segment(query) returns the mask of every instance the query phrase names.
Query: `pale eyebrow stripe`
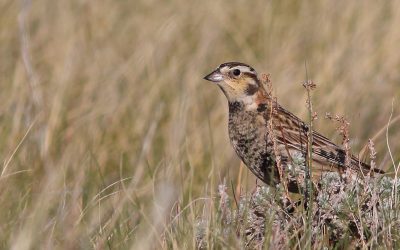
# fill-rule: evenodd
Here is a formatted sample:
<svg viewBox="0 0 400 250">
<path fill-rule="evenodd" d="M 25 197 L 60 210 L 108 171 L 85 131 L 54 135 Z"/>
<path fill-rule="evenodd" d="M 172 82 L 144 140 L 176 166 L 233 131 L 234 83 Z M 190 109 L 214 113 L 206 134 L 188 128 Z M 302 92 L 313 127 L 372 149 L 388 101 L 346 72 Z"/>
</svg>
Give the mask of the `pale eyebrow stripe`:
<svg viewBox="0 0 400 250">
<path fill-rule="evenodd" d="M 242 71 L 242 72 L 246 72 L 254 74 L 252 73 L 256 73 L 256 72 L 253 68 L 245 66 L 243 66 L 239 65 L 241 66 L 237 66 L 230 68 L 233 69 L 238 69 Z"/>
</svg>

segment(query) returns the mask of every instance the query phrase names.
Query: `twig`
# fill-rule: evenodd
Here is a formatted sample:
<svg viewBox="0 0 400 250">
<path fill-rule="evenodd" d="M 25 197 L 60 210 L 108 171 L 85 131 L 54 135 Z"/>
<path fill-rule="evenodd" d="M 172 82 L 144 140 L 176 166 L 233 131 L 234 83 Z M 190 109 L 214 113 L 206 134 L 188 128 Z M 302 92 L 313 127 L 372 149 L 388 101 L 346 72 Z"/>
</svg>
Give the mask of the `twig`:
<svg viewBox="0 0 400 250">
<path fill-rule="evenodd" d="M 308 141 L 307 158 L 307 164 L 305 180 L 306 191 L 305 196 L 305 201 L 307 205 L 308 203 L 307 210 L 307 218 L 308 222 L 307 229 L 308 240 L 306 244 L 306 249 L 311 249 L 312 233 L 313 211 L 313 203 L 312 205 L 313 197 L 312 174 L 312 152 L 313 138 L 312 134 L 313 128 L 313 119 L 314 119 L 312 103 L 311 99 L 311 95 L 310 93 L 316 86 L 308 77 L 307 63 L 305 60 L 306 81 L 302 83 L 307 92 L 307 105 L 309 117 Z"/>
<path fill-rule="evenodd" d="M 289 194 L 287 185 L 286 180 L 284 177 L 284 171 L 281 164 L 281 157 L 278 148 L 278 144 L 276 138 L 273 120 L 274 114 L 278 113 L 277 112 L 276 107 L 278 106 L 276 98 L 273 95 L 272 83 L 270 78 L 270 74 L 263 74 L 261 79 L 262 81 L 262 85 L 266 87 L 266 91 L 268 96 L 270 109 L 270 113 L 269 116 L 270 118 L 267 125 L 268 133 L 268 140 L 273 142 L 273 148 L 276 158 L 275 160 L 280 180 L 284 188 L 286 194 L 289 198 Z"/>
<path fill-rule="evenodd" d="M 392 154 L 389 142 L 389 127 L 393 113 L 394 109 L 394 98 L 392 101 L 392 106 L 390 115 L 388 123 L 386 127 L 386 142 L 388 150 L 394 169 L 395 173 L 394 182 L 395 184 L 392 190 L 392 201 L 394 197 L 394 207 L 391 208 L 396 208 L 397 206 L 397 196 L 398 196 L 397 192 L 397 188 L 398 172 L 399 168 L 397 167 Z"/>
</svg>

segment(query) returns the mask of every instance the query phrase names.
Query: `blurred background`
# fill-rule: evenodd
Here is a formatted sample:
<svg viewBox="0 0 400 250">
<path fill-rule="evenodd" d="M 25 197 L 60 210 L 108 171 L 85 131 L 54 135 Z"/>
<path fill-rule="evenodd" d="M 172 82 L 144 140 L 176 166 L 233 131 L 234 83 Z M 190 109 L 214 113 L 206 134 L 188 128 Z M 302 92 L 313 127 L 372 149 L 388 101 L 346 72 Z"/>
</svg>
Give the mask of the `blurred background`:
<svg viewBox="0 0 400 250">
<path fill-rule="evenodd" d="M 377 164 L 386 170 L 393 167 L 390 152 L 397 165 L 400 159 L 400 28 L 400 3 L 385 1 L 284 1 L 139 1 L 102 1 L 0 0 L 0 99 L 0 156 L 3 162 L 0 179 L 0 248 L 27 249 L 34 247 L 57 248 L 130 248 L 193 247 L 193 228 L 177 237 L 171 233 L 169 221 L 174 221 L 185 211 L 190 211 L 182 222 L 193 224 L 198 213 L 204 213 L 204 203 L 215 195 L 219 182 L 236 188 L 240 162 L 231 148 L 227 133 L 227 100 L 216 86 L 201 78 L 222 63 L 228 61 L 240 61 L 251 65 L 260 73 L 270 73 L 275 93 L 282 105 L 303 119 L 307 119 L 305 91 L 301 84 L 306 78 L 305 61 L 309 78 L 318 85 L 312 96 L 314 108 L 319 115 L 315 125 L 320 132 L 340 144 L 341 140 L 334 122 L 324 119 L 325 113 L 344 115 L 349 120 L 352 151 L 357 155 L 372 137 L 377 151 Z M 244 168 L 241 185 L 250 189 L 254 186 L 255 180 Z M 391 116 L 392 125 L 386 130 Z"/>
</svg>

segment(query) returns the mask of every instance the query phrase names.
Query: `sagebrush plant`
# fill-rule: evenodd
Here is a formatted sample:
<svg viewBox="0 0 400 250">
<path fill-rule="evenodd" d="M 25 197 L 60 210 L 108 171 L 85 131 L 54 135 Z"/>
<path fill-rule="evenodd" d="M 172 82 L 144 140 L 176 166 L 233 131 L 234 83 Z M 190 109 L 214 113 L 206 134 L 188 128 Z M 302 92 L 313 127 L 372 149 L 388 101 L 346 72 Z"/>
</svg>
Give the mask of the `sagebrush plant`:
<svg viewBox="0 0 400 250">
<path fill-rule="evenodd" d="M 351 123 L 349 145 L 356 154 L 371 137 L 376 153 L 375 166 L 397 174 L 400 160 L 399 100 L 400 58 L 397 53 L 400 36 L 400 2 L 366 0 L 362 2 L 338 0 L 322 3 L 316 0 L 306 1 L 256 0 L 251 3 L 236 1 L 104 1 L 96 1 L 2 0 L 0 21 L 0 158 L 3 162 L 0 172 L 0 249 L 194 249 L 198 247 L 240 248 L 248 245 L 283 246 L 301 244 L 303 222 L 296 221 L 302 216 L 289 214 L 283 187 L 255 187 L 256 180 L 246 169 L 238 176 L 239 162 L 230 146 L 226 130 L 225 98 L 201 79 L 211 66 L 230 60 L 248 62 L 258 69 L 273 73 L 275 94 L 283 105 L 306 121 L 305 93 L 298 81 L 304 79 L 304 59 L 318 87 L 313 93 L 314 109 L 321 114 L 326 111 L 345 115 Z M 371 182 L 377 195 L 364 200 L 358 190 L 368 188 L 361 185 L 344 196 L 320 196 L 321 214 L 326 222 L 332 214 L 329 236 L 342 235 L 341 220 L 350 215 L 356 229 L 343 235 L 355 236 L 355 244 L 368 246 L 395 247 L 398 240 L 398 186 L 389 178 L 381 181 L 382 187 Z M 316 120 L 314 124 L 317 130 L 333 139 L 341 139 L 335 127 L 327 121 Z M 268 211 L 259 218 L 249 213 L 255 201 L 252 197 L 256 188 L 266 205 L 257 207 Z M 257 219 L 256 237 L 246 237 L 247 218 Z M 218 186 L 225 183 L 226 192 L 224 210 L 220 209 Z M 356 209 L 352 213 L 329 213 L 329 209 Z M 314 234 L 317 247 L 330 241 Z M 362 215 L 364 202 L 374 209 Z M 350 201 L 330 208 L 333 200 Z M 315 229 L 327 230 L 318 220 Z M 294 167 L 303 167 L 303 160 L 299 158 Z M 351 241 L 337 239 L 344 245 Z M 356 204 L 349 202 L 357 197 Z M 290 199 L 295 203 L 299 197 Z"/>
<path fill-rule="evenodd" d="M 196 247 L 202 249 L 214 247 L 221 247 L 235 243 L 239 247 L 253 248 L 296 249 L 312 246 L 313 249 L 334 248 L 397 248 L 400 237 L 400 220 L 397 212 L 400 208 L 397 204 L 393 204 L 392 189 L 400 187 L 400 182 L 385 176 L 378 178 L 352 179 L 346 182 L 338 173 L 329 172 L 322 175 L 317 194 L 312 202 L 313 208 L 311 232 L 311 243 L 307 242 L 308 214 L 302 212 L 300 207 L 296 210 L 288 209 L 287 205 L 286 194 L 282 185 L 274 187 L 258 186 L 252 191 L 241 196 L 238 201 L 238 206 L 233 205 L 233 198 L 227 194 L 227 187 L 224 183 L 218 186 L 218 205 L 216 212 L 218 222 L 206 229 L 206 224 L 207 217 L 200 216 L 195 226 L 196 234 Z M 207 234 L 219 235 L 210 242 L 210 238 Z M 304 158 L 299 160 L 304 162 Z"/>
</svg>

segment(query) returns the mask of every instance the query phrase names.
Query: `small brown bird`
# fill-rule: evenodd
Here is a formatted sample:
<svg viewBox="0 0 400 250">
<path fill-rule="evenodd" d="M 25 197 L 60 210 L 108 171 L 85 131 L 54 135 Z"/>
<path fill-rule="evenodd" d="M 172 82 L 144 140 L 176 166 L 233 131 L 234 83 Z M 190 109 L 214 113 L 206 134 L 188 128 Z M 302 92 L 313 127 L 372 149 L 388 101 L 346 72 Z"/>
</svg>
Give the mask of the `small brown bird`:
<svg viewBox="0 0 400 250">
<path fill-rule="evenodd" d="M 215 82 L 225 95 L 228 100 L 229 110 L 229 120 L 228 127 L 230 140 L 236 153 L 249 169 L 260 179 L 268 185 L 275 185 L 283 181 L 289 191 L 298 193 L 304 185 L 306 166 L 305 161 L 307 153 L 309 126 L 293 114 L 282 107 L 273 100 L 264 87 L 253 68 L 243 63 L 235 62 L 229 62 L 222 64 L 214 71 L 203 78 L 209 81 Z M 344 173 L 346 169 L 359 175 L 371 172 L 370 166 L 352 155 L 346 154 L 345 150 L 317 132 L 312 131 L 312 181 L 317 184 L 323 172 L 333 172 Z M 380 169 L 373 169 L 372 172 L 383 173 Z"/>
</svg>

